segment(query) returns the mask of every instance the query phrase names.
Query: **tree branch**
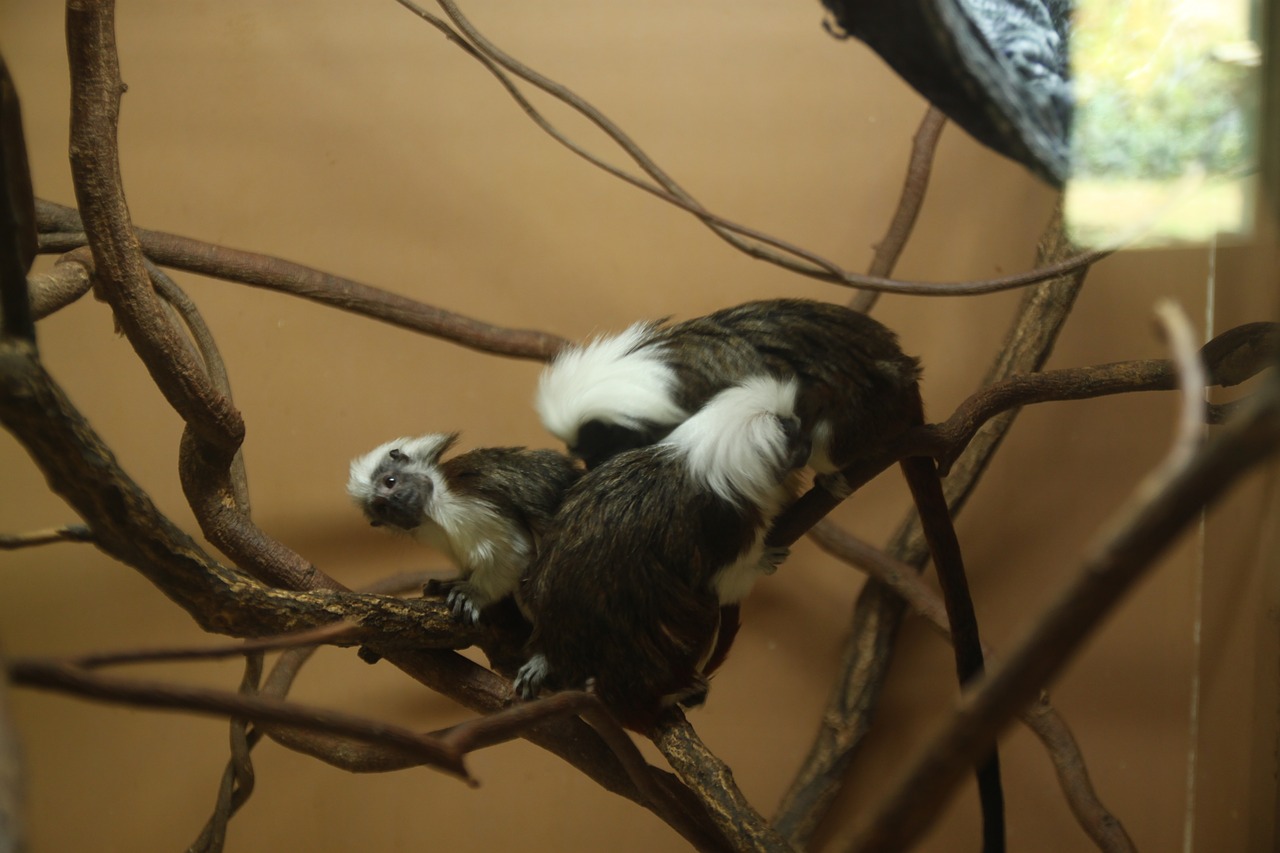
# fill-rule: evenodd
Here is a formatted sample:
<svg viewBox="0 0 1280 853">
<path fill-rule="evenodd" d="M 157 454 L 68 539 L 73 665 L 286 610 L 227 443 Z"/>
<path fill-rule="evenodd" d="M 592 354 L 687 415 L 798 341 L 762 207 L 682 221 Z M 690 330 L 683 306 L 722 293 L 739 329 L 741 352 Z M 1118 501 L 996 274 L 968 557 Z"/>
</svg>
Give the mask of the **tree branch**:
<svg viewBox="0 0 1280 853">
<path fill-rule="evenodd" d="M 140 228 L 134 231 L 145 255 L 162 266 L 293 295 L 373 319 L 454 342 L 481 352 L 512 357 L 547 360 L 565 344 L 565 340 L 547 332 L 499 327 L 361 283 L 275 257 L 225 247 L 172 234 Z M 41 252 L 64 252 L 86 244 L 79 215 L 74 209 L 38 199 L 35 206 L 41 234 Z"/>
<path fill-rule="evenodd" d="M 920 443 L 935 446 L 941 469 L 944 473 L 982 425 L 999 413 L 1033 403 L 1087 399 L 1110 395 L 1177 388 L 1177 373 L 1173 360 L 1149 359 L 1017 375 L 988 386 L 966 399 L 946 421 L 925 427 L 929 435 L 920 437 Z M 1224 332 L 1202 347 L 1199 353 L 1207 372 L 1207 385 L 1230 387 L 1245 381 L 1274 363 L 1270 355 L 1280 348 L 1280 323 L 1254 322 Z"/>
<path fill-rule="evenodd" d="M 120 678 L 86 670 L 64 662 L 19 659 L 8 662 L 8 675 L 11 682 L 21 686 L 44 688 L 86 697 L 144 707 L 189 711 L 299 726 L 354 738 L 390 744 L 417 757 L 420 762 L 475 784 L 461 758 L 466 752 L 429 735 L 421 735 L 400 727 L 332 710 L 307 706 L 272 698 L 137 679 Z"/>
<path fill-rule="evenodd" d="M 1129 502 L 1106 524 L 1086 553 L 1078 576 L 1006 659 L 992 668 L 965 698 L 942 731 L 932 739 L 875 811 L 851 848 L 858 851 L 901 850 L 925 832 L 971 762 L 991 745 L 1013 715 L 1025 708 L 1075 653 L 1084 640 L 1172 543 L 1180 531 L 1247 471 L 1280 449 L 1280 375 L 1274 375 L 1245 410 L 1188 458 L 1181 436 L 1168 458 L 1138 486 Z M 1191 419 L 1183 417 L 1184 430 Z"/>
<path fill-rule="evenodd" d="M 632 186 L 693 214 L 733 247 L 754 258 L 761 259 L 798 274 L 840 285 L 908 295 L 954 296 L 983 294 L 1027 286 L 1084 269 L 1108 255 L 1110 251 L 1088 251 L 1025 273 L 984 280 L 953 282 L 911 282 L 851 273 L 815 253 L 749 227 L 732 222 L 705 209 L 603 113 L 568 88 L 538 73 L 501 50 L 474 27 L 452 0 L 437 0 L 457 30 L 411 0 L 397 0 L 401 5 L 446 34 L 447 38 L 493 74 L 529 117 L 550 136 L 583 159 Z M 618 145 L 656 184 L 640 179 L 594 155 L 561 133 L 522 95 L 503 69 L 549 94 L 585 117 Z"/>
<path fill-rule="evenodd" d="M 841 668 L 811 749 L 779 806 L 773 825 L 794 845 L 804 848 L 835 800 L 858 747 L 867 731 L 885 678 L 905 606 L 899 598 L 879 583 L 867 582 L 855 602 L 851 634 L 845 644 Z M 1041 285 L 1025 293 L 1013 325 L 984 383 L 991 384 L 1015 373 L 1034 372 L 1043 365 L 1084 281 L 1085 269 Z M 953 514 L 960 509 L 1012 423 L 1017 411 L 1009 410 L 983 425 L 943 485 Z M 895 558 L 919 568 L 928 555 L 915 513 L 911 511 L 885 551 Z M 1060 203 L 1041 238 L 1037 260 L 1042 264 L 1074 254 L 1063 232 Z"/>
<path fill-rule="evenodd" d="M 1091 783 L 1081 751 L 1065 722 L 1051 705 L 1047 695 L 1042 694 L 1035 706 L 1022 711 L 1021 718 L 1043 743 L 1055 768 L 1063 794 L 1085 832 L 1105 853 L 1132 853 L 1134 846 L 1119 820 L 1101 803 Z M 893 591 L 938 629 L 944 639 L 950 640 L 950 629 L 943 601 L 922 580 L 914 567 L 899 561 L 853 536 L 833 523 L 824 521 L 815 526 L 809 535 L 819 547 L 842 560 L 863 569 L 873 578 Z M 997 657 L 988 649 L 986 653 L 988 664 Z"/>
<path fill-rule="evenodd" d="M 51 271 L 29 275 L 27 279 L 32 317 L 37 321 L 46 317 L 74 302 L 90 290 L 91 283 L 87 265 L 83 263 L 67 262 L 59 260 Z"/>
<path fill-rule="evenodd" d="M 10 550 L 60 542 L 93 542 L 93 533 L 86 525 L 68 525 L 58 528 L 52 528 L 20 534 L 0 534 L 0 550 Z"/>
<path fill-rule="evenodd" d="M 71 115 L 70 160 L 75 189 L 96 269 L 99 295 L 111 305 L 122 330 L 168 401 L 208 444 L 231 453 L 243 441 L 244 425 L 239 412 L 210 385 L 205 372 L 181 343 L 178 333 L 163 311 L 144 268 L 141 249 L 131 225 L 120 176 L 116 130 L 123 87 L 115 47 L 113 3 L 100 0 L 69 0 L 67 7 L 67 42 L 71 76 Z"/>
<path fill-rule="evenodd" d="M 937 145 L 946 122 L 945 114 L 932 105 L 927 110 L 913 138 L 912 150 L 898 204 L 884 237 L 875 247 L 873 258 L 868 269 L 868 275 L 879 277 L 890 276 L 913 230 L 926 194 Z M 880 291 L 862 290 L 856 294 L 850 302 L 850 309 L 868 313 L 879 298 Z"/>
<path fill-rule="evenodd" d="M 687 786 L 697 795 L 716 825 L 731 840 L 734 850 L 767 852 L 792 851 L 791 847 L 748 802 L 734 782 L 731 769 L 706 747 L 680 711 L 674 708 L 653 732 L 653 742 Z"/>
</svg>

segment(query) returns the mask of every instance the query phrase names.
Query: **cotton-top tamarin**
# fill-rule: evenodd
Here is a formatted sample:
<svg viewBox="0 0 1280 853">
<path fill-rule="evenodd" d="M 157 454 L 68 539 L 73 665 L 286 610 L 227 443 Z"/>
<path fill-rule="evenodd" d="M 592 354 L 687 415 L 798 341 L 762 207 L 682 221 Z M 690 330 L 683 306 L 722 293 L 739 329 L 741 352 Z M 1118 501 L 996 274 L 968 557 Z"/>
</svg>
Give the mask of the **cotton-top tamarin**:
<svg viewBox="0 0 1280 853">
<path fill-rule="evenodd" d="M 542 372 L 534 405 L 546 427 L 591 467 L 619 451 L 656 442 L 722 389 L 746 377 L 766 372 L 796 377 L 814 409 L 804 414 L 813 442 L 809 465 L 823 474 L 849 466 L 864 448 L 876 446 L 917 422 L 919 364 L 900 350 L 895 334 L 869 316 L 838 305 L 799 299 L 755 301 L 675 324 L 640 322 L 617 334 L 563 350 Z"/>
<path fill-rule="evenodd" d="M 535 625 L 529 643 L 531 658 L 519 671 L 515 688 L 526 697 L 534 695 L 544 680 L 561 688 L 580 688 L 592 682 L 598 695 L 625 726 L 647 732 L 666 708 L 675 703 L 696 704 L 708 689 L 705 669 L 716 648 L 720 632 L 736 630 L 736 625 L 721 626 L 721 603 L 740 600 L 759 576 L 772 570 L 772 557 L 763 542 L 774 516 L 794 497 L 794 473 L 808 457 L 808 443 L 795 412 L 797 383 L 761 375 L 725 389 L 656 444 L 620 453 L 587 473 L 567 494 L 526 581 L 523 595 Z"/>
<path fill-rule="evenodd" d="M 894 333 L 865 314 L 839 305 L 799 299 L 753 301 L 679 323 L 643 322 L 563 351 L 543 370 L 534 404 L 545 426 L 590 468 L 625 450 L 661 440 L 718 392 L 745 377 L 765 372 L 796 377 L 805 404 L 800 418 L 811 441 L 810 467 L 822 474 L 838 472 L 871 457 L 906 430 L 923 423 L 918 361 L 902 353 Z M 957 672 L 962 685 L 982 671 L 983 655 L 959 546 L 934 462 L 924 457 L 906 457 L 899 462 L 918 509 L 940 579 L 955 640 Z M 988 824 L 998 830 L 999 774 L 994 755 L 978 774 Z"/>
<path fill-rule="evenodd" d="M 442 461 L 442 456 L 457 441 L 458 433 L 396 439 L 352 461 L 347 490 L 374 526 L 384 526 L 409 533 L 417 539 L 442 551 L 461 571 L 458 580 L 446 583 L 447 601 L 455 617 L 467 624 L 478 623 L 482 610 L 516 591 L 567 489 L 583 473 L 575 462 L 560 452 L 512 447 L 476 449 Z"/>
</svg>

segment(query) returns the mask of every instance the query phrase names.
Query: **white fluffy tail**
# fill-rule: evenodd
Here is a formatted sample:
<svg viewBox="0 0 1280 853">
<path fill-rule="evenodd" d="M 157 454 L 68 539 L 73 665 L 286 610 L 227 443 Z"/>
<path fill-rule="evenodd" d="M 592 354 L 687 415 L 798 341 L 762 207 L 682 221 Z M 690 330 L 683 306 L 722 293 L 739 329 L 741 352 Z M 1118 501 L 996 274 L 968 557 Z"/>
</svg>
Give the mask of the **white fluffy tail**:
<svg viewBox="0 0 1280 853">
<path fill-rule="evenodd" d="M 662 443 L 673 447 L 685 456 L 690 473 L 719 497 L 737 507 L 747 502 L 771 513 L 782 496 L 781 485 L 789 468 L 788 461 L 793 454 L 793 441 L 799 426 L 795 413 L 797 382 L 769 376 L 756 376 L 721 391 L 700 410 L 673 431 Z"/>
<path fill-rule="evenodd" d="M 661 347 L 644 345 L 652 338 L 656 323 L 642 322 L 633 325 L 619 334 L 599 337 L 583 345 L 569 348 L 559 354 L 541 373 L 535 407 L 545 427 L 570 447 L 576 445 L 580 427 L 593 419 L 635 430 L 646 424 L 676 424 L 687 416 L 674 400 L 674 391 L 677 381 L 674 371 L 664 361 Z"/>
</svg>

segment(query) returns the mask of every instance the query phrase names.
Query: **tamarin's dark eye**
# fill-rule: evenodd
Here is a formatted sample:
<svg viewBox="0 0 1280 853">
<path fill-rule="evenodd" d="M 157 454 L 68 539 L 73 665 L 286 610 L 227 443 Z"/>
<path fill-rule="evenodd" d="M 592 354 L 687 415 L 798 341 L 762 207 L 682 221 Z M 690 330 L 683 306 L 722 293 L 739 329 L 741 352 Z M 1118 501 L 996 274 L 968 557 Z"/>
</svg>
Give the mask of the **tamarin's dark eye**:
<svg viewBox="0 0 1280 853">
<path fill-rule="evenodd" d="M 383 485 L 388 488 L 392 488 L 396 485 L 397 479 L 395 476 L 387 476 L 383 481 Z"/>
</svg>

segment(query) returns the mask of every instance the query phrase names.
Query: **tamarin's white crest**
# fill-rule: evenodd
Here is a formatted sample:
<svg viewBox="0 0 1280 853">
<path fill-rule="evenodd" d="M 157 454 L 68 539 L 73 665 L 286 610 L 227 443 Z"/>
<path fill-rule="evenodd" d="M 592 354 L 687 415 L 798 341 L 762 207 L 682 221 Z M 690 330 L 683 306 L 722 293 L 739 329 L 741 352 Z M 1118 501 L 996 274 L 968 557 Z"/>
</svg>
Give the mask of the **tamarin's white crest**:
<svg viewBox="0 0 1280 853">
<path fill-rule="evenodd" d="M 741 599 L 755 579 L 773 568 L 761 543 L 775 516 L 792 495 L 792 471 L 803 465 L 809 448 L 795 412 L 796 382 L 768 376 L 750 378 L 721 392 L 659 443 L 622 452 L 586 473 L 567 494 L 525 583 L 523 594 L 534 628 L 529 645 L 531 659 L 518 673 L 516 687 L 522 695 L 533 696 L 545 677 L 564 688 L 577 688 L 594 679 L 596 691 L 626 725 L 646 731 L 665 707 L 675 702 L 696 703 L 707 690 L 705 669 L 725 630 L 736 630 L 736 607 L 732 626 L 721 624 L 722 605 Z"/>
<path fill-rule="evenodd" d="M 917 362 L 900 351 L 894 334 L 869 316 L 839 305 L 798 299 L 755 301 L 668 326 L 658 322 L 637 323 L 617 335 L 599 337 L 580 346 L 566 348 L 542 372 L 534 404 L 546 428 L 591 467 L 620 451 L 656 442 L 723 389 L 752 375 L 794 376 L 799 384 L 801 418 L 812 443 L 809 465 L 824 473 L 850 465 L 860 452 L 911 425 L 903 412 L 918 408 L 916 384 L 919 372 Z"/>
<path fill-rule="evenodd" d="M 515 593 L 567 488 L 582 473 L 568 457 L 554 451 L 507 448 L 482 448 L 442 461 L 442 456 L 459 438 L 454 433 L 402 438 L 386 443 L 352 461 L 347 491 L 373 524 L 404 532 L 444 553 L 460 569 L 461 577 L 448 585 L 448 603 L 457 618 L 469 624 L 477 623 L 482 610 L 506 596 Z"/>
</svg>

